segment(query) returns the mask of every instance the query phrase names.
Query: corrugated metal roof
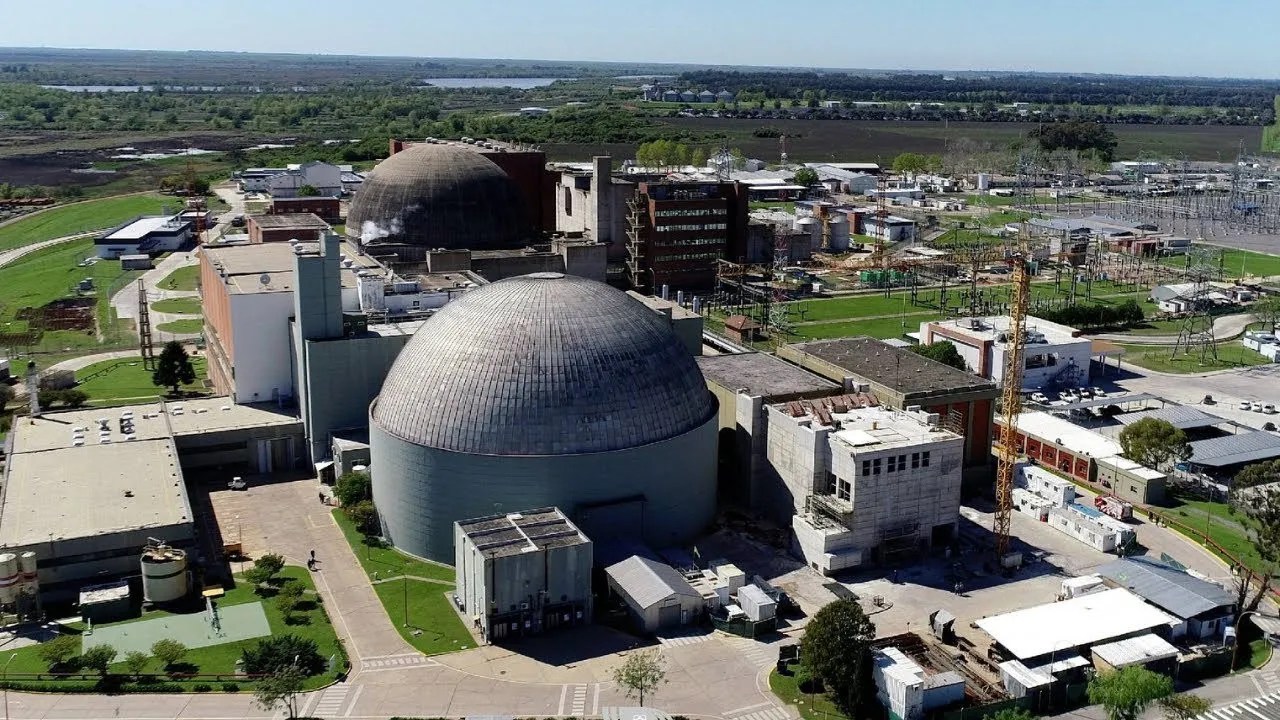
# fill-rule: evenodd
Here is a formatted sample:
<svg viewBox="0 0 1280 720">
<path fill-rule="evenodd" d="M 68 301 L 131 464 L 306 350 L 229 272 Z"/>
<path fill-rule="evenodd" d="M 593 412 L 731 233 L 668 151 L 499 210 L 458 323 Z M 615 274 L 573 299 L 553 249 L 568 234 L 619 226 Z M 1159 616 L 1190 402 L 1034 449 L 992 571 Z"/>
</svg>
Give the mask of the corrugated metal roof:
<svg viewBox="0 0 1280 720">
<path fill-rule="evenodd" d="M 1280 720 L 1280 693 L 1272 693 L 1263 696 L 1234 703 L 1230 705 L 1214 708 L 1208 712 L 1198 716 L 1193 720 Z"/>
<path fill-rule="evenodd" d="M 641 556 L 633 556 L 606 568 L 606 573 L 617 585 L 619 589 L 630 597 L 640 608 L 647 608 L 674 594 L 698 598 L 702 598 L 677 570 L 668 565 Z"/>
<path fill-rule="evenodd" d="M 1141 664 L 1175 657 L 1179 654 L 1176 648 L 1156 635 L 1148 633 L 1143 635 L 1114 642 L 1095 646 L 1091 650 L 1095 658 L 1099 658 L 1116 669 L 1135 664 Z"/>
<path fill-rule="evenodd" d="M 1234 604 L 1233 596 L 1219 585 L 1192 576 L 1174 567 L 1144 557 L 1134 557 L 1117 560 L 1106 564 L 1096 570 L 1097 574 L 1125 587 L 1154 605 L 1180 618 L 1185 619 L 1221 607 L 1228 607 Z"/>
<path fill-rule="evenodd" d="M 1162 408 L 1118 415 L 1116 419 L 1123 424 L 1128 425 L 1146 418 L 1152 418 L 1168 422 L 1178 429 L 1186 429 L 1212 426 L 1225 422 L 1223 418 L 1202 411 L 1195 407 L 1178 405 L 1173 405 Z"/>
<path fill-rule="evenodd" d="M 1216 467 L 1267 460 L 1280 457 L 1280 437 L 1268 431 L 1257 430 L 1216 438 L 1191 442 L 1192 454 L 1188 462 L 1200 465 Z"/>
</svg>

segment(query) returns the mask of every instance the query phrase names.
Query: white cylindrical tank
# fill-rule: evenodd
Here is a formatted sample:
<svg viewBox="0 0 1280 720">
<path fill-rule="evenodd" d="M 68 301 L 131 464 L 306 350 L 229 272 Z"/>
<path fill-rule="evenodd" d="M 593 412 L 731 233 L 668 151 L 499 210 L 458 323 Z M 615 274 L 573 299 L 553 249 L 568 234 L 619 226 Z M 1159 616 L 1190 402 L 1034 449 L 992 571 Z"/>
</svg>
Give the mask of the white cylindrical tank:
<svg viewBox="0 0 1280 720">
<path fill-rule="evenodd" d="M 146 547 L 141 557 L 141 570 L 144 601 L 151 603 L 160 603 L 173 601 L 184 597 L 188 591 L 187 555 L 185 551 L 164 545 Z"/>
<path fill-rule="evenodd" d="M 25 551 L 19 557 L 20 586 L 23 592 L 33 593 L 38 592 L 38 584 L 37 557 L 35 552 L 31 551 Z"/>
<path fill-rule="evenodd" d="M 848 219 L 842 214 L 834 214 L 828 220 L 828 228 L 830 239 L 830 249 L 835 252 L 843 252 L 848 251 L 850 242 Z"/>
<path fill-rule="evenodd" d="M 12 553 L 1 553 L 0 558 L 0 603 L 11 603 L 16 600 L 20 576 L 18 556 Z"/>
</svg>

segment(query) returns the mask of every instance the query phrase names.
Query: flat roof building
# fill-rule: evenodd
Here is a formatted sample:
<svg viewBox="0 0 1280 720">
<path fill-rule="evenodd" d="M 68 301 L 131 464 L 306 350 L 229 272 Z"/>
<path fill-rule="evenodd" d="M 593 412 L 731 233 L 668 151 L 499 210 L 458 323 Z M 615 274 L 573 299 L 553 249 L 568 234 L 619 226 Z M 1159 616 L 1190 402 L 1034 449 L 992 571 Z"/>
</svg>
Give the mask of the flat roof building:
<svg viewBox="0 0 1280 720">
<path fill-rule="evenodd" d="M 1158 628 L 1166 629 L 1177 622 L 1174 618 L 1125 589 L 1117 588 L 980 619 L 975 623 L 1011 656 L 1025 663 L 1057 653 L 1065 655 L 1074 650 L 1085 650 L 1092 646 L 1146 634 Z"/>
<path fill-rule="evenodd" d="M 193 222 L 183 219 L 181 215 L 167 216 L 139 217 L 112 230 L 96 238 L 94 242 L 97 257 L 116 259 L 126 255 L 149 254 L 167 252 L 178 250 L 192 239 Z"/>
<path fill-rule="evenodd" d="M 941 416 L 943 426 L 965 437 L 964 466 L 972 469 L 975 477 L 984 475 L 993 464 L 990 454 L 995 401 L 1001 390 L 992 382 L 922 356 L 907 349 L 896 347 L 872 338 L 858 337 L 786 345 L 778 348 L 778 357 L 846 386 L 866 384 L 883 406 L 902 410 L 914 405 Z"/>
<path fill-rule="evenodd" d="M 551 507 L 464 520 L 455 523 L 455 566 L 457 593 L 463 611 L 486 640 L 493 642 L 539 633 L 552 629 L 590 622 L 592 599 L 591 589 L 592 543 L 558 508 Z"/>
<path fill-rule="evenodd" d="M 329 224 L 312 212 L 304 213 L 289 213 L 254 215 L 249 215 L 247 219 L 247 229 L 251 243 L 285 243 L 291 240 L 297 240 L 303 242 L 317 242 L 322 234 L 331 229 Z"/>
<path fill-rule="evenodd" d="M 1031 390 L 1059 387 L 1075 387 L 1085 384 L 1089 378 L 1092 344 L 1090 339 L 1079 337 L 1079 330 L 1028 316 L 1026 323 L 1024 363 L 1022 389 Z M 972 373 L 1001 384 L 1005 370 L 1010 324 L 1009 315 L 984 317 L 922 322 L 920 326 L 920 342 L 925 345 L 945 340 L 953 344 Z"/>
<path fill-rule="evenodd" d="M 1066 474 L 1079 481 L 1089 483 L 1095 479 L 1097 471 L 1095 463 L 1099 459 L 1121 455 L 1122 449 L 1118 442 L 1096 432 L 1084 428 L 1049 413 L 1036 411 L 1021 413 L 1017 423 L 1016 446 L 1020 452 L 1046 466 Z M 993 432 L 997 432 L 1003 421 L 997 417 Z"/>
</svg>

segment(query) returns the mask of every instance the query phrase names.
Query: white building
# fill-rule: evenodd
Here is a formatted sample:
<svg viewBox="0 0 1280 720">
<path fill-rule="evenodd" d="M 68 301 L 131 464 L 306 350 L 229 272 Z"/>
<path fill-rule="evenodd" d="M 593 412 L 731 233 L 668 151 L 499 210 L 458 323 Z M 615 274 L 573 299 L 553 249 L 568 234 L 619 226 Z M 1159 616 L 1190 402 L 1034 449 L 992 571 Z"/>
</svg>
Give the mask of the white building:
<svg viewBox="0 0 1280 720">
<path fill-rule="evenodd" d="M 881 240 L 892 243 L 914 241 L 916 234 L 916 222 L 910 219 L 892 215 L 886 216 L 883 223 L 872 213 L 868 213 L 863 222 L 863 234 Z"/>
<path fill-rule="evenodd" d="M 1037 390 L 1054 386 L 1075 387 L 1088 380 L 1092 351 L 1092 340 L 1078 337 L 1079 331 L 1073 328 L 1029 316 L 1026 320 L 1026 342 L 1022 385 L 1024 390 Z M 1010 319 L 1007 315 L 925 322 L 920 325 L 920 343 L 926 345 L 945 340 L 953 343 L 971 372 L 997 383 L 1002 382 L 1008 346 Z"/>
<path fill-rule="evenodd" d="M 623 601 L 638 629 L 647 633 L 688 624 L 698 618 L 703 611 L 704 600 L 683 575 L 669 565 L 640 556 L 632 556 L 605 569 L 608 586 L 611 592 Z"/>
<path fill-rule="evenodd" d="M 956 534 L 964 438 L 941 427 L 939 416 L 914 410 L 893 411 L 878 407 L 852 407 L 844 400 L 829 404 L 789 403 L 767 406 L 767 458 L 792 500 L 794 548 L 810 567 L 824 574 L 917 551 L 923 547 L 950 543 Z"/>
<path fill-rule="evenodd" d="M 274 197 L 289 198 L 298 196 L 298 190 L 304 186 L 310 186 L 316 189 L 321 196 L 337 197 L 344 191 L 343 171 L 339 166 L 320 161 L 311 161 L 300 164 L 291 164 L 284 168 L 250 168 L 238 173 L 236 177 L 240 189 L 246 192 L 266 192 Z"/>
<path fill-rule="evenodd" d="M 1117 588 L 1057 602 L 1053 602 L 976 620 L 976 625 L 984 631 L 1010 656 L 1027 665 L 1048 659 L 1052 656 L 1063 659 L 1094 646 L 1170 628 L 1177 623 L 1176 618 L 1148 604 L 1141 598 L 1125 589 Z"/>
<path fill-rule="evenodd" d="M 959 673 L 952 671 L 931 674 L 895 646 L 872 651 L 872 675 L 877 691 L 877 697 L 889 712 L 889 716 L 898 720 L 920 720 L 927 712 L 965 701 L 965 680 Z"/>
<path fill-rule="evenodd" d="M 178 250 L 192 239 L 192 223 L 178 216 L 142 217 L 115 229 L 95 239 L 95 249 L 98 257 L 116 259 L 126 255 L 151 254 Z"/>
</svg>

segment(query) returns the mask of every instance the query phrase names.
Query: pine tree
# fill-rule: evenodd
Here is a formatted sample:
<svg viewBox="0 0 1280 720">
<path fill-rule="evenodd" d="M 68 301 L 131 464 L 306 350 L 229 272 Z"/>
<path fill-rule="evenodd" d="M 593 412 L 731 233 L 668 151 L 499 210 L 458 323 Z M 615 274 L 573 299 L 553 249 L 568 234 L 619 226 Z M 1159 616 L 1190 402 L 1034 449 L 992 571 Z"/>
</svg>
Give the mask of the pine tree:
<svg viewBox="0 0 1280 720">
<path fill-rule="evenodd" d="M 196 378 L 196 373 L 188 354 L 180 342 L 176 341 L 169 341 L 165 345 L 157 361 L 157 365 L 152 376 L 152 381 L 154 385 L 172 388 L 173 394 L 178 394 L 180 385 L 193 383 Z"/>
</svg>

